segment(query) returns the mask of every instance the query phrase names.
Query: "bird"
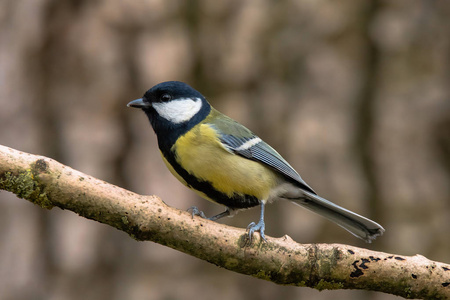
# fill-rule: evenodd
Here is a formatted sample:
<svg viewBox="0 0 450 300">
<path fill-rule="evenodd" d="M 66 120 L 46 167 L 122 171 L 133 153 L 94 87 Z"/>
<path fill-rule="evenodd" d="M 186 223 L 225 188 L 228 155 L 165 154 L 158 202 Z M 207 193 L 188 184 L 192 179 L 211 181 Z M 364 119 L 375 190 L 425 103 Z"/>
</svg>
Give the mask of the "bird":
<svg viewBox="0 0 450 300">
<path fill-rule="evenodd" d="M 169 171 L 182 183 L 205 199 L 224 206 L 226 211 L 206 219 L 214 221 L 226 216 L 234 215 L 237 211 L 260 206 L 260 217 L 258 222 L 251 222 L 247 228 L 250 243 L 255 232 L 259 232 L 261 238 L 266 242 L 264 214 L 266 204 L 276 200 L 288 200 L 314 212 L 332 221 L 357 237 L 369 243 L 385 231 L 381 225 L 319 196 L 278 152 L 247 128 L 231 118 L 214 109 L 202 94 L 184 82 L 176 81 L 167 81 L 157 84 L 146 91 L 143 97 L 129 102 L 126 106 L 141 109 L 145 112 L 156 135 L 161 156 Z M 190 208 L 193 217 L 198 216 L 206 218 L 205 214 L 194 206 Z"/>
</svg>

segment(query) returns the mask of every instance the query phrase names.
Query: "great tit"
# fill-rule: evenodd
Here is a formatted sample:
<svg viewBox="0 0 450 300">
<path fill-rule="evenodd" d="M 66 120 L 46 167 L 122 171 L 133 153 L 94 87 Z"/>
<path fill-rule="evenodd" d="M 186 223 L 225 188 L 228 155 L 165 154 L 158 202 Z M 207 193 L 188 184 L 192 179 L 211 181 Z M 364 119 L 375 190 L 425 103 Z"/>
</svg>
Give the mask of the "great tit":
<svg viewBox="0 0 450 300">
<path fill-rule="evenodd" d="M 254 232 L 259 230 L 261 238 L 265 240 L 264 208 L 266 203 L 280 199 L 291 201 L 329 219 L 359 238 L 369 243 L 384 232 L 384 228 L 375 222 L 337 205 L 319 196 L 300 176 L 281 155 L 247 128 L 213 108 L 202 94 L 185 83 L 176 81 L 168 81 L 156 85 L 148 90 L 143 97 L 130 102 L 127 106 L 142 109 L 146 114 L 157 137 L 159 148 L 164 162 L 172 174 L 185 185 L 206 199 L 226 207 L 226 211 L 208 219 L 215 220 L 230 215 L 237 210 L 260 206 L 261 212 L 258 223 L 252 222 L 247 228 L 250 242 Z M 195 207 L 192 207 L 193 214 L 206 218 L 204 214 Z"/>
</svg>

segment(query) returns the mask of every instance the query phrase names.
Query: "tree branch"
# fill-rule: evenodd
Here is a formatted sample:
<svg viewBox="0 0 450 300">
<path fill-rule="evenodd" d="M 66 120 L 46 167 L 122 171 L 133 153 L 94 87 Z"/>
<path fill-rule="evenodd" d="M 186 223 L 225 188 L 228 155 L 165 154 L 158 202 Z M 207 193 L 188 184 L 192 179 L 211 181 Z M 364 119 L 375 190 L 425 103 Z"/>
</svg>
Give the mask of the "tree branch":
<svg viewBox="0 0 450 300">
<path fill-rule="evenodd" d="M 327 289 L 360 289 L 384 292 L 408 298 L 439 299 L 450 299 L 450 265 L 432 261 L 420 255 L 410 257 L 380 252 L 339 244 L 298 244 L 289 237 L 275 238 L 267 237 L 267 243 L 261 241 L 257 234 L 252 245 L 247 245 L 245 230 L 224 225 L 196 217 L 192 218 L 191 214 L 168 206 L 158 196 L 141 196 L 87 175 L 63 165 L 49 158 L 25 153 L 0 145 L 0 188 L 14 193 L 18 196 L 49 209 L 55 206 L 73 211 L 81 216 L 109 225 L 126 232 L 135 239 L 152 241 L 194 256 L 226 269 L 285 285 L 306 286 L 320 290 Z"/>
</svg>

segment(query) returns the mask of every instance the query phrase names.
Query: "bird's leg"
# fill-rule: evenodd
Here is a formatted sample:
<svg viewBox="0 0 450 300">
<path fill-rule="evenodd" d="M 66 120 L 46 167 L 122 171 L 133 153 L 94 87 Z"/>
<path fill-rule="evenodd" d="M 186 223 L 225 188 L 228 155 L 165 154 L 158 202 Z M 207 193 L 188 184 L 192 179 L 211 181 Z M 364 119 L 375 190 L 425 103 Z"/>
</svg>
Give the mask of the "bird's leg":
<svg viewBox="0 0 450 300">
<path fill-rule="evenodd" d="M 215 221 L 223 217 L 228 216 L 231 214 L 229 209 L 226 209 L 225 211 L 209 218 L 207 219 L 214 221 Z"/>
<path fill-rule="evenodd" d="M 248 232 L 248 239 L 251 244 L 253 234 L 255 231 L 259 231 L 261 237 L 265 242 L 266 240 L 264 232 L 265 231 L 264 214 L 264 209 L 265 205 L 262 201 L 261 204 L 261 210 L 260 219 L 258 223 L 256 225 L 255 222 L 250 223 L 247 228 Z"/>
<path fill-rule="evenodd" d="M 227 209 L 223 212 L 213 216 L 209 218 L 205 217 L 207 216 L 195 206 L 191 206 L 188 210 L 188 211 L 192 211 L 192 217 L 196 216 L 200 216 L 201 218 L 208 219 L 208 220 L 215 221 L 223 217 L 228 216 L 230 215 L 230 211 L 231 210 Z"/>
</svg>

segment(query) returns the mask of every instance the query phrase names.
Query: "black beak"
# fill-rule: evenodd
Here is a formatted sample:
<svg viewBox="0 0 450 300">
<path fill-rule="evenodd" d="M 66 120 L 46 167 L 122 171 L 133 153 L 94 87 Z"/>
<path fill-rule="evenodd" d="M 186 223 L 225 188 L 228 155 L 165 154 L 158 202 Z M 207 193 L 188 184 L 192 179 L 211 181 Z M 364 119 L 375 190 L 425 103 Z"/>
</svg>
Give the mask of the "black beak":
<svg viewBox="0 0 450 300">
<path fill-rule="evenodd" d="M 151 107 L 151 104 L 147 102 L 144 102 L 142 98 L 141 98 L 134 100 L 128 103 L 127 106 L 129 107 L 138 108 L 142 108 Z"/>
</svg>

